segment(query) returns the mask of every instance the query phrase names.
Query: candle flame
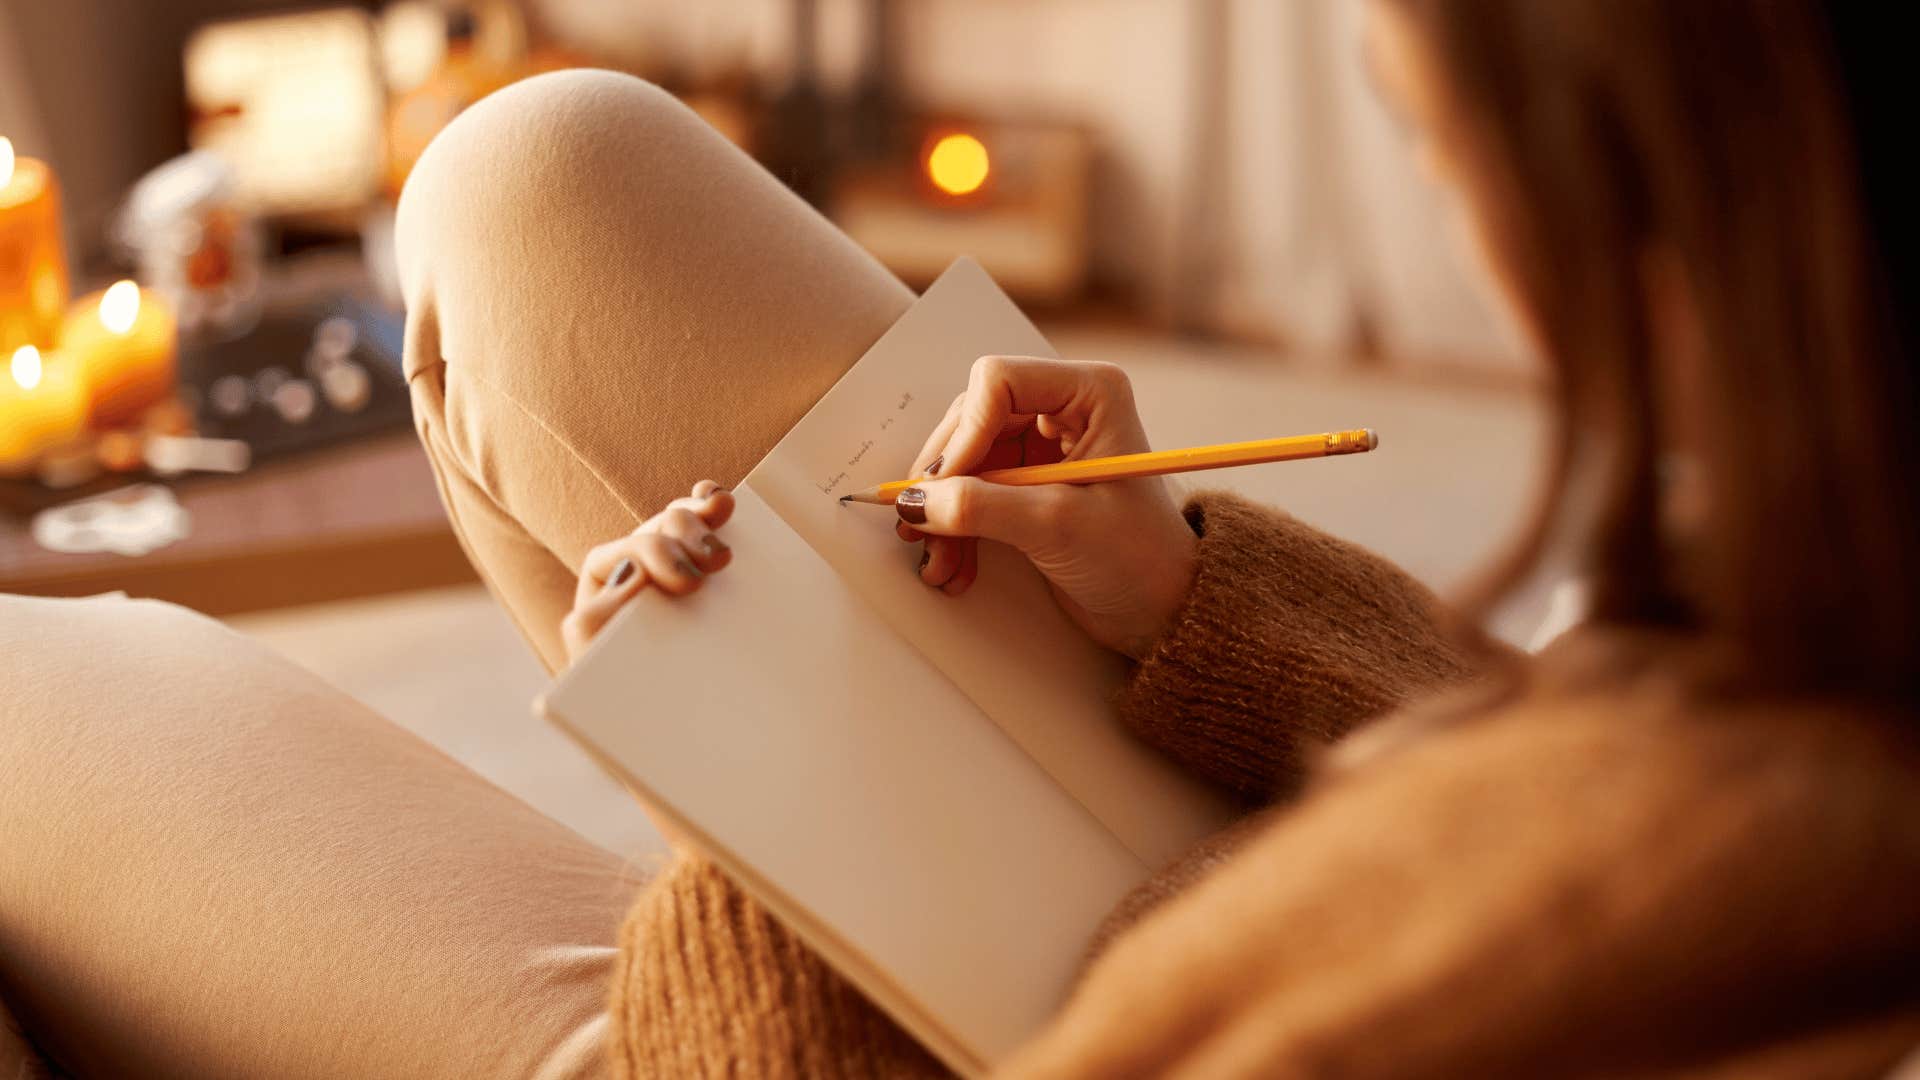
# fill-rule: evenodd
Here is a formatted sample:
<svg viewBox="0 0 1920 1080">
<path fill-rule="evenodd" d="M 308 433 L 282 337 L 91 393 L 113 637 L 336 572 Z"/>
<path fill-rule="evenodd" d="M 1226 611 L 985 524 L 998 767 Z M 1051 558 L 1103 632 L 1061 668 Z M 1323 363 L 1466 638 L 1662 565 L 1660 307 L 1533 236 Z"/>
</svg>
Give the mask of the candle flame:
<svg viewBox="0 0 1920 1080">
<path fill-rule="evenodd" d="M 41 356 L 37 348 L 30 345 L 25 345 L 16 350 L 12 357 L 10 366 L 12 378 L 24 390 L 33 390 L 41 383 L 43 366 Z"/>
<path fill-rule="evenodd" d="M 116 334 L 126 334 L 133 327 L 140 309 L 141 299 L 137 284 L 131 280 L 122 280 L 108 287 L 100 303 L 99 312 L 101 321 L 108 330 Z"/>
<path fill-rule="evenodd" d="M 6 187 L 11 181 L 15 165 L 15 154 L 13 146 L 9 138 L 0 135 L 0 188 Z"/>
<path fill-rule="evenodd" d="M 972 135 L 961 133 L 947 135 L 939 139 L 927 156 L 926 167 L 929 178 L 943 191 L 956 196 L 969 194 L 979 189 L 986 181 L 990 168 L 989 155 L 983 143 Z"/>
</svg>

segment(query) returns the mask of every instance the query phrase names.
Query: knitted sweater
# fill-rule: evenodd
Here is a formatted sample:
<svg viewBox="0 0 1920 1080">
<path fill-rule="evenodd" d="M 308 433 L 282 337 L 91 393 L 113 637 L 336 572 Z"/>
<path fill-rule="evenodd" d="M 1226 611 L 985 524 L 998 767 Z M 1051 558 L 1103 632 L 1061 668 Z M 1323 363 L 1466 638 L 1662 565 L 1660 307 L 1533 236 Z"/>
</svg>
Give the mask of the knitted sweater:
<svg viewBox="0 0 1920 1080">
<path fill-rule="evenodd" d="M 1387 562 L 1274 512 L 1213 494 L 1188 509 L 1201 538 L 1195 585 L 1169 632 L 1132 675 L 1119 711 L 1138 736 L 1260 811 L 1197 850 L 1123 902 L 1072 1000 L 1004 1072 L 1018 1076 L 1620 1075 L 1879 1076 L 1920 1043 L 1920 756 L 1907 720 L 1816 702 L 1705 700 L 1680 675 L 1707 661 L 1686 641 L 1572 639 L 1535 664 L 1522 691 L 1474 704 L 1469 660 L 1439 626 L 1433 596 Z M 622 934 L 609 1047 L 617 1076 L 945 1076 L 943 1068 L 705 860 L 685 852 L 637 898 Z M 1623 674 L 1620 657 L 1637 654 L 1647 661 Z"/>
</svg>

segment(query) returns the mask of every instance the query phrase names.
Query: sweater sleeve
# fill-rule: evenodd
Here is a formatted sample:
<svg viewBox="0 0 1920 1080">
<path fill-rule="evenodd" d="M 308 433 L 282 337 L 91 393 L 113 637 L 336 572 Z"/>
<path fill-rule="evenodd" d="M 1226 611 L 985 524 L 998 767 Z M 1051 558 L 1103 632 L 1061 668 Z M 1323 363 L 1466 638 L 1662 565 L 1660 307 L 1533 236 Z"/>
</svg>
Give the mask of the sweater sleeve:
<svg viewBox="0 0 1920 1080">
<path fill-rule="evenodd" d="M 850 1079 L 944 1077 L 952 1075 L 831 967 L 707 860 L 684 852 L 637 897 L 620 935 L 620 956 L 611 989 L 609 1053 L 617 1080 L 673 1076 L 832 1076 Z"/>
<path fill-rule="evenodd" d="M 1356 767 L 1325 775 L 1221 867 L 1129 930 L 1098 960 L 1049 1029 L 1003 1070 L 1006 1077 L 1281 1076 L 1347 1077 L 1612 1075 L 1714 1077 L 1882 1076 L 1920 1041 L 1920 1007 L 1909 959 L 1920 945 L 1919 753 L 1902 720 L 1851 718 L 1835 710 L 1731 709 L 1690 715 L 1673 683 L 1652 683 L 1635 693 L 1560 704 L 1528 703 L 1439 730 Z"/>
<path fill-rule="evenodd" d="M 1438 602 L 1426 587 L 1373 553 L 1317 531 L 1277 511 L 1217 491 L 1195 497 L 1185 512 L 1200 537 L 1194 584 L 1168 631 L 1136 668 L 1119 700 L 1121 716 L 1134 732 L 1195 773 L 1251 804 L 1266 803 L 1298 786 L 1313 750 L 1424 692 L 1468 679 L 1473 672 L 1466 650 L 1441 626 Z"/>
</svg>

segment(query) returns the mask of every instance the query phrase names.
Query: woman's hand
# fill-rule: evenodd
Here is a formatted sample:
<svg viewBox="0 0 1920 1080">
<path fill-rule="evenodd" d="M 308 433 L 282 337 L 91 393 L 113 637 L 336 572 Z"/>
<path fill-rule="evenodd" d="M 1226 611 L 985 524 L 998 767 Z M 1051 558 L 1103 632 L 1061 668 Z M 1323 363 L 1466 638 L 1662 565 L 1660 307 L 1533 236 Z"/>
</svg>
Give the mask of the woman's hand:
<svg viewBox="0 0 1920 1080">
<path fill-rule="evenodd" d="M 930 477 L 897 500 L 901 539 L 928 542 L 919 573 L 923 581 L 955 596 L 967 590 L 977 571 L 974 537 L 996 540 L 1021 550 L 1048 580 L 1061 607 L 1100 644 L 1138 658 L 1161 636 L 1191 585 L 1197 541 L 1163 477 L 1081 485 L 1010 486 L 990 484 L 963 474 L 989 469 L 1149 451 L 1126 374 L 1113 365 L 1034 358 L 990 356 L 975 362 L 968 386 L 927 441 L 910 475 Z"/>
<path fill-rule="evenodd" d="M 728 547 L 712 532 L 726 523 L 735 506 L 731 493 L 709 479 L 695 485 L 690 497 L 678 499 L 626 536 L 591 549 L 584 560 L 572 610 L 561 625 L 569 662 L 575 661 L 615 613 L 649 584 L 675 596 L 687 595 L 698 589 L 706 576 L 725 567 L 731 559 Z"/>
</svg>

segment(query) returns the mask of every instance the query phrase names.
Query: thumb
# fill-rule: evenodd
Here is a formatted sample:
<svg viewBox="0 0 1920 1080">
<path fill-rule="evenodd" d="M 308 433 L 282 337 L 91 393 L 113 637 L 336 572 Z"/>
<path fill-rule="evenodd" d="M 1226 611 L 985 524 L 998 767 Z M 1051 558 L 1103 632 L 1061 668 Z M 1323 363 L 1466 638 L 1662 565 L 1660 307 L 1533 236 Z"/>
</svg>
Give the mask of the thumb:
<svg viewBox="0 0 1920 1080">
<path fill-rule="evenodd" d="M 975 537 L 998 541 L 1029 552 L 1057 537 L 1064 500 L 1070 489 L 1060 485 L 1016 486 L 990 483 L 970 476 L 924 481 L 900 493 L 895 505 L 901 519 L 924 533 L 937 536 Z"/>
</svg>

